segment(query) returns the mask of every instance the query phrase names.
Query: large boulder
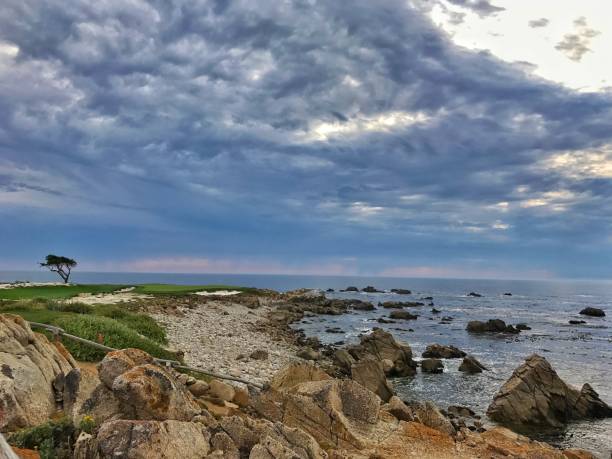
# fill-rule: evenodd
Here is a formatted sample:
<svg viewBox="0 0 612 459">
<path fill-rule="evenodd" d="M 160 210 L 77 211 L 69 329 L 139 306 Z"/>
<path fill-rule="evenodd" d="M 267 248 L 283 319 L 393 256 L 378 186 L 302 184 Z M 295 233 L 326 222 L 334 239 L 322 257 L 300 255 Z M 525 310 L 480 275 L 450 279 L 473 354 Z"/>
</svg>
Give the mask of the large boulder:
<svg viewBox="0 0 612 459">
<path fill-rule="evenodd" d="M 532 426 L 560 428 L 569 420 L 612 417 L 612 408 L 602 401 L 590 385 L 585 384 L 580 391 L 567 385 L 557 374 L 546 359 L 535 354 L 528 357 L 524 363 L 514 371 L 512 375 L 495 396 L 487 411 L 488 416 L 499 423 L 517 427 Z"/>
<path fill-rule="evenodd" d="M 377 360 L 367 358 L 354 363 L 351 368 L 351 378 L 376 394 L 381 398 L 383 402 L 387 402 L 394 394 L 394 392 L 387 380 L 386 376 L 383 369 L 383 363 Z"/>
<path fill-rule="evenodd" d="M 114 420 L 102 424 L 96 437 L 84 436 L 77 441 L 74 455 L 74 459 L 95 459 L 121 457 L 139 459 L 151 458 L 176 459 L 193 459 L 206 457 L 210 451 L 210 435 L 203 424 L 173 420 L 159 421 L 150 420 L 146 421 L 138 420 Z"/>
<path fill-rule="evenodd" d="M 413 414 L 414 418 L 424 425 L 449 435 L 455 435 L 455 429 L 449 419 L 445 417 L 436 405 L 432 402 L 428 401 L 424 402 L 420 401 L 412 401 L 407 404 Z"/>
<path fill-rule="evenodd" d="M 391 334 L 379 328 L 374 328 L 371 334 L 362 336 L 359 345 L 352 346 L 348 350 L 351 355 L 357 360 L 369 357 L 382 361 L 386 359 L 393 363 L 393 366 L 389 368 L 386 372 L 388 376 L 411 376 L 415 374 L 417 365 L 412 358 L 412 350 L 408 345 L 397 342 Z"/>
<path fill-rule="evenodd" d="M 466 353 L 462 351 L 456 347 L 451 345 L 432 344 L 427 346 L 425 350 L 422 354 L 422 357 L 427 358 L 442 358 L 446 359 L 466 357 Z"/>
<path fill-rule="evenodd" d="M 328 374 L 314 365 L 309 363 L 292 363 L 275 374 L 271 379 L 269 385 L 271 389 L 278 390 L 288 390 L 295 386 L 304 382 L 328 380 L 333 379 Z"/>
<path fill-rule="evenodd" d="M 9 431 L 39 424 L 47 420 L 51 415 L 64 408 L 71 409 L 78 390 L 80 375 L 74 360 L 60 343 L 53 344 L 44 335 L 32 332 L 28 324 L 19 316 L 7 314 L 0 314 L 0 431 Z"/>
<path fill-rule="evenodd" d="M 192 394 L 167 371 L 162 367 L 150 364 L 137 366 L 116 377 L 112 386 L 113 393 L 122 403 L 133 411 L 134 419 L 151 420 L 171 420 L 189 421 L 202 411 Z"/>
<path fill-rule="evenodd" d="M 98 374 L 100 380 L 108 389 L 112 389 L 115 378 L 129 370 L 137 366 L 147 364 L 154 364 L 154 358 L 147 353 L 139 349 L 132 348 L 125 349 L 109 352 L 97 366 Z"/>
</svg>

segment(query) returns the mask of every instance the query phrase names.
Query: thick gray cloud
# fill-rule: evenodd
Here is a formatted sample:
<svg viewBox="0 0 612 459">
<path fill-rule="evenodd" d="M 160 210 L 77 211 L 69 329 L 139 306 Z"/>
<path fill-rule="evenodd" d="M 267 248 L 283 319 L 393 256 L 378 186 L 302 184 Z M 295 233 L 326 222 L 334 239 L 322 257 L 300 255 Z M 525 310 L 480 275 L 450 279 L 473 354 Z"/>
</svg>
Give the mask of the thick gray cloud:
<svg viewBox="0 0 612 459">
<path fill-rule="evenodd" d="M 534 28 L 542 28 L 548 26 L 550 22 L 550 20 L 546 18 L 541 18 L 537 19 L 531 20 L 528 23 L 529 27 Z"/>
<path fill-rule="evenodd" d="M 558 153 L 593 149 L 611 143 L 612 99 L 607 93 L 578 93 L 530 76 L 484 52 L 473 52 L 457 47 L 422 14 L 402 1 L 358 2 L 350 7 L 334 1 L 161 1 L 9 0 L 0 7 L 0 41 L 6 44 L 0 62 L 0 192 L 6 205 L 3 212 L 24 229 L 21 236 L 6 229 L 6 237 L 31 239 L 68 215 L 77 221 L 74 229 L 48 236 L 31 250 L 45 251 L 45 243 L 78 248 L 92 257 L 142 257 L 156 247 L 166 254 L 308 258 L 361 256 L 370 272 L 392 265 L 431 262 L 432 256 L 458 263 L 476 251 L 486 262 L 506 252 L 516 267 L 524 254 L 539 249 L 544 269 L 567 275 L 574 264 L 550 265 L 555 247 L 587 237 L 591 244 L 609 244 L 612 187 L 608 177 L 572 177 L 564 168 L 548 166 Z M 486 1 L 451 1 L 486 15 L 502 10 Z M 20 256 L 9 246 L 2 248 L 13 257 Z M 96 248 L 86 248 L 91 237 L 97 241 Z"/>
</svg>

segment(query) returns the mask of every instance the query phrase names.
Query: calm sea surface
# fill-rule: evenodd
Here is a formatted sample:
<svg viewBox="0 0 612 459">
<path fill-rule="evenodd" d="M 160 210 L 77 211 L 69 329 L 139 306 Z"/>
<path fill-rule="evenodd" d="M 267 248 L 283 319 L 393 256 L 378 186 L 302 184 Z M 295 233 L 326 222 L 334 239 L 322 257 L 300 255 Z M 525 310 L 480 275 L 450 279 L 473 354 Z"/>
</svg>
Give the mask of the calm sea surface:
<svg viewBox="0 0 612 459">
<path fill-rule="evenodd" d="M 417 320 L 379 325 L 375 319 L 388 315 L 388 310 L 381 309 L 338 316 L 309 317 L 294 326 L 328 343 L 344 340 L 348 343 L 358 341 L 359 334 L 367 332 L 376 326 L 383 327 L 411 346 L 417 358 L 429 343 L 452 344 L 475 356 L 492 371 L 469 376 L 456 371 L 461 359 L 445 360 L 445 373 L 395 380 L 396 389 L 403 398 L 431 399 L 443 408 L 453 403 L 468 406 L 482 415 L 498 389 L 525 357 L 535 352 L 545 356 L 565 381 L 578 387 L 588 381 L 607 403 L 612 404 L 612 282 L 598 281 L 518 281 L 439 279 L 411 279 L 305 276 L 112 273 L 89 273 L 75 272 L 72 281 L 80 283 L 129 283 L 224 284 L 268 288 L 283 291 L 302 287 L 337 290 L 352 285 L 361 288 L 371 285 L 379 289 L 404 288 L 412 290 L 412 295 L 349 293 L 334 292 L 327 295 L 338 298 L 357 298 L 377 303 L 389 300 L 400 301 L 413 301 L 430 295 L 441 314 L 434 314 L 428 306 L 409 309 L 420 316 Z M 586 448 L 607 459 L 612 454 L 612 420 L 573 423 L 559 436 L 544 438 L 560 446 Z M 469 320 L 486 320 L 498 317 L 510 323 L 526 322 L 532 329 L 513 336 L 470 335 L 464 330 Z M 49 272 L 0 272 L 0 281 L 28 280 L 43 281 L 56 280 Z M 606 318 L 583 318 L 577 313 L 586 305 L 606 310 Z M 325 333 L 329 326 L 340 327 L 345 335 Z M 452 324 L 439 324 L 441 316 L 453 316 Z M 570 319 L 587 320 L 585 325 L 568 325 Z M 465 295 L 472 291 L 482 294 L 480 299 Z"/>
</svg>

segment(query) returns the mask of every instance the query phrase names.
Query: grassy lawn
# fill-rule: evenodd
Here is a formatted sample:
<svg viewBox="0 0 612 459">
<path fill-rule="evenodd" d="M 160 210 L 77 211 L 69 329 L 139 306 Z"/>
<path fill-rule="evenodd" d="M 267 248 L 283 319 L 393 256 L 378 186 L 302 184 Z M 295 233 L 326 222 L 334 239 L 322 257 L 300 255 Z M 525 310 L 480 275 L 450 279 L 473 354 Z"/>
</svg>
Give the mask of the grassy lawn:
<svg viewBox="0 0 612 459">
<path fill-rule="evenodd" d="M 202 291 L 211 292 L 226 290 L 234 290 L 242 292 L 254 292 L 257 290 L 252 288 L 223 285 L 185 285 L 163 284 L 143 284 L 136 286 L 134 292 L 144 294 L 163 294 L 174 295 L 189 294 Z"/>
<path fill-rule="evenodd" d="M 8 299 L 12 300 L 40 298 L 53 299 L 62 299 L 71 298 L 82 293 L 90 293 L 94 294 L 105 293 L 109 293 L 127 287 L 124 285 L 95 284 L 77 284 L 79 285 L 60 286 L 52 286 L 17 287 L 8 289 L 0 289 L 0 299 Z"/>
</svg>

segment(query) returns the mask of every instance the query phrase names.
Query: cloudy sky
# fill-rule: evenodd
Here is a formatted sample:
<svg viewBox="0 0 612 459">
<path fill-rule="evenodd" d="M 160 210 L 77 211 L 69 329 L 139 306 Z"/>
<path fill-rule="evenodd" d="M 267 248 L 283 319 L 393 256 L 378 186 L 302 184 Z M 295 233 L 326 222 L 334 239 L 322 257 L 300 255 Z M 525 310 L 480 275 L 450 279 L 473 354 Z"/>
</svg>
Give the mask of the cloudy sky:
<svg viewBox="0 0 612 459">
<path fill-rule="evenodd" d="M 599 0 L 384 0 L 351 2 L 307 0 L 4 0 L 0 5 L 0 269 L 30 269 L 49 252 L 75 257 L 86 270 L 183 272 L 296 273 L 509 278 L 612 278 L 612 60 L 610 54 L 612 7 Z"/>
</svg>

